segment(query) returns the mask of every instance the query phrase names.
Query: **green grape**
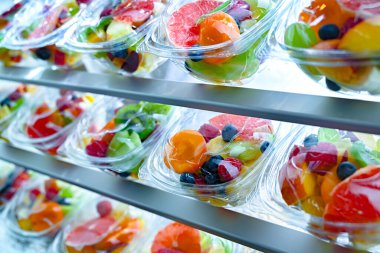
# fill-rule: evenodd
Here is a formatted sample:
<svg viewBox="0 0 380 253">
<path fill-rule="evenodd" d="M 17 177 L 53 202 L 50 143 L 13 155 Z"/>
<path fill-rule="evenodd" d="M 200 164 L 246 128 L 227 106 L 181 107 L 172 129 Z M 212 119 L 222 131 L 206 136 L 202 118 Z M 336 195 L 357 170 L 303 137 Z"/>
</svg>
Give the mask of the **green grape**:
<svg viewBox="0 0 380 253">
<path fill-rule="evenodd" d="M 303 23 L 294 23 L 287 28 L 285 34 L 285 44 L 289 46 L 300 48 L 310 48 L 317 44 L 317 37 L 314 31 L 310 26 L 310 25 Z"/>
</svg>

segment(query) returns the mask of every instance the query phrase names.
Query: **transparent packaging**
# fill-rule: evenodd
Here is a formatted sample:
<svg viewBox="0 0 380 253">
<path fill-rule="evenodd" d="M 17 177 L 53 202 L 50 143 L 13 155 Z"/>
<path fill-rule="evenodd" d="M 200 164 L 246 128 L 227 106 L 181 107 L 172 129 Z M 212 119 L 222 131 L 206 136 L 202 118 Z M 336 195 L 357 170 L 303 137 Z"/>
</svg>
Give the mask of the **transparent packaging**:
<svg viewBox="0 0 380 253">
<path fill-rule="evenodd" d="M 262 174 L 259 185 L 259 196 L 267 212 L 293 228 L 305 230 L 322 239 L 345 246 L 378 252 L 380 243 L 380 213 L 379 204 L 380 188 L 380 141 L 378 136 L 360 133 L 323 128 L 306 127 L 299 130 L 290 141 L 279 147 L 277 153 L 271 157 L 270 165 Z"/>
<path fill-rule="evenodd" d="M 91 106 L 95 98 L 91 95 L 78 93 L 66 90 L 48 89 L 44 89 L 33 97 L 29 104 L 21 109 L 13 120 L 5 133 L 5 137 L 14 144 L 23 148 L 28 147 L 36 148 L 41 151 L 46 152 L 52 155 L 57 155 L 57 149 L 61 146 L 73 129 L 78 119 L 82 116 L 83 112 Z"/>
<path fill-rule="evenodd" d="M 83 10 L 91 1 L 75 0 L 60 0 L 56 1 L 48 0 L 34 1 L 30 2 L 30 13 L 20 22 L 9 30 L 10 35 L 4 42 L 4 47 L 15 49 L 29 49 L 35 59 L 47 62 L 56 67 L 63 68 L 74 68 L 81 64 L 80 54 L 69 50 L 63 47 L 58 47 L 55 45 L 64 35 L 67 30 L 78 21 L 78 17 Z"/>
<path fill-rule="evenodd" d="M 40 176 L 34 179 L 19 192 L 5 210 L 6 224 L 7 228 L 12 235 L 25 239 L 40 238 L 52 239 L 67 219 L 79 206 L 84 195 L 79 188 L 54 179 Z"/>
<path fill-rule="evenodd" d="M 26 55 L 20 50 L 11 50 L 3 46 L 3 41 L 8 34 L 9 29 L 13 26 L 14 23 L 17 23 L 17 18 L 24 8 L 25 4 L 29 1 L 23 0 L 4 0 L 0 9 L 0 60 L 4 66 L 12 66 L 17 64 L 21 62 Z"/>
<path fill-rule="evenodd" d="M 29 85 L 20 85 L 15 89 L 14 89 L 5 96 L 0 99 L 0 134 L 7 128 L 12 120 L 16 115 L 19 110 L 26 104 L 27 104 L 27 100 L 31 99 L 31 97 L 37 92 L 37 88 L 33 86 Z M 5 140 L 4 137 L 0 136 Z"/>
<path fill-rule="evenodd" d="M 380 94 L 380 37 L 380 14 L 379 1 L 375 0 L 363 1 L 354 0 L 350 1 L 342 0 L 302 0 L 294 1 L 287 15 L 278 21 L 272 28 L 267 50 L 260 51 L 261 53 L 293 61 L 309 76 L 331 90 L 345 92 L 353 91 L 374 94 Z"/>
<path fill-rule="evenodd" d="M 31 176 L 28 171 L 22 168 L 18 167 L 13 164 L 0 160 L 0 211 L 2 211 L 6 205 L 10 202 L 15 195 L 22 186 L 29 180 Z"/>
<path fill-rule="evenodd" d="M 246 197 L 256 182 L 262 168 L 262 164 L 281 138 L 285 135 L 286 127 L 280 127 L 280 123 L 264 119 L 195 110 L 193 114 L 181 118 L 181 123 L 170 128 L 156 145 L 152 154 L 149 158 L 146 165 L 140 172 L 140 178 L 146 178 L 153 181 L 155 185 L 177 194 L 194 197 L 218 206 L 237 206 L 246 203 Z"/>
<path fill-rule="evenodd" d="M 104 0 L 99 1 L 81 15 L 81 20 L 65 35 L 65 45 L 71 49 L 79 52 L 92 53 L 87 64 L 101 66 L 106 72 L 117 73 L 126 75 L 135 74 L 145 74 L 154 70 L 163 60 L 151 54 L 143 52 L 137 52 L 138 47 L 157 17 L 165 7 L 165 1 L 143 0 Z M 87 68 L 91 69 L 91 65 Z"/>
<path fill-rule="evenodd" d="M 161 137 L 165 132 L 167 128 L 171 128 L 180 116 L 179 110 L 171 106 L 147 102 L 140 102 L 118 98 L 108 97 L 98 103 L 81 119 L 72 135 L 68 138 L 63 147 L 63 152 L 72 160 L 76 163 L 88 167 L 96 167 L 105 170 L 109 170 L 117 173 L 123 177 L 132 176 L 137 177 L 140 166 L 151 151 L 152 147 Z"/>
<path fill-rule="evenodd" d="M 174 60 L 180 66 L 197 78 L 213 83 L 227 83 L 240 84 L 242 80 L 252 77 L 258 70 L 262 60 L 256 56 L 256 50 L 266 37 L 274 19 L 278 17 L 284 9 L 288 1 L 279 1 L 275 0 L 259 1 L 230 0 L 226 1 L 202 0 L 182 0 L 170 2 L 157 23 L 151 30 L 145 40 L 143 49 L 156 55 Z"/>
<path fill-rule="evenodd" d="M 90 199 L 82 210 L 78 210 L 75 215 L 65 226 L 55 239 L 48 252 L 59 253 L 69 253 L 73 252 L 80 253 L 91 252 L 95 253 L 112 252 L 140 252 L 140 246 L 136 248 L 135 241 L 148 236 L 151 228 L 155 219 L 154 215 L 131 206 L 109 199 L 97 196 Z"/>
<path fill-rule="evenodd" d="M 155 227 L 150 228 L 151 231 L 149 236 L 136 241 L 139 251 L 137 252 L 146 253 L 174 252 L 191 253 L 206 253 L 210 252 L 227 253 L 245 253 L 252 252 L 253 250 L 221 238 L 196 229 L 180 223 L 171 221 L 163 218 L 158 218 L 158 220 Z M 132 252 L 131 250 L 126 252 Z"/>
</svg>

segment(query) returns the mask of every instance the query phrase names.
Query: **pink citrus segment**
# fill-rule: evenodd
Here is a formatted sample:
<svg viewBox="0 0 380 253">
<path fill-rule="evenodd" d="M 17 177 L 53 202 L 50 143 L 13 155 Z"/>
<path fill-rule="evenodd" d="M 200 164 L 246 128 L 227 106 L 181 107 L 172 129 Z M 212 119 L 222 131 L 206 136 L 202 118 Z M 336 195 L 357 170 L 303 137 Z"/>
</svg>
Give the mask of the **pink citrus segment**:
<svg viewBox="0 0 380 253">
<path fill-rule="evenodd" d="M 118 6 L 112 13 L 117 21 L 127 23 L 133 25 L 137 27 L 141 25 L 148 20 L 153 13 L 154 5 L 154 1 L 152 0 L 128 0 Z"/>
<path fill-rule="evenodd" d="M 376 15 L 380 14 L 380 1 L 378 0 L 337 0 L 344 8 L 357 12 L 369 13 L 370 14 Z"/>
<path fill-rule="evenodd" d="M 189 47 L 194 45 L 198 43 L 200 34 L 200 28 L 196 23 L 199 18 L 203 15 L 208 13 L 222 3 L 217 1 L 211 0 L 200 0 L 194 2 L 188 3 L 184 5 L 174 12 L 170 18 L 167 26 L 169 38 L 174 45 L 182 47 Z"/>
<path fill-rule="evenodd" d="M 40 38 L 52 32 L 56 29 L 56 25 L 58 22 L 60 13 L 62 12 L 63 8 L 64 7 L 59 7 L 53 11 L 43 20 L 42 24 L 32 32 L 29 36 L 30 39 L 33 39 Z"/>
</svg>

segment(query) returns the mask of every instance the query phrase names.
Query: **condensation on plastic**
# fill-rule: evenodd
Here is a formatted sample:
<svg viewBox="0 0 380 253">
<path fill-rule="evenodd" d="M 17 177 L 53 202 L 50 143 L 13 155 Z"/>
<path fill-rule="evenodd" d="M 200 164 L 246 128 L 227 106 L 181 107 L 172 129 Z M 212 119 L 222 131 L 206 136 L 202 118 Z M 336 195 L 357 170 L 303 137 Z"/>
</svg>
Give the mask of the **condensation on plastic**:
<svg viewBox="0 0 380 253">
<path fill-rule="evenodd" d="M 37 108 L 44 103 L 46 103 L 54 110 L 49 112 L 49 114 L 53 113 L 56 108 L 56 100 L 61 97 L 58 89 L 49 89 L 42 89 L 20 110 L 19 110 L 16 116 L 4 133 L 4 136 L 12 143 L 22 148 L 34 148 L 44 152 L 58 148 L 62 145 L 77 123 L 84 113 L 77 118 L 72 122 L 50 136 L 38 138 L 31 138 L 27 135 L 26 130 L 27 124 L 32 122 L 37 118 L 34 114 Z M 89 103 L 82 103 L 82 109 L 86 110 L 92 105 Z M 74 93 L 82 96 L 86 94 Z M 44 116 L 48 116 L 45 113 Z"/>
<path fill-rule="evenodd" d="M 68 252 L 65 248 L 66 239 L 72 230 L 99 216 L 97 212 L 96 205 L 101 201 L 105 200 L 110 202 L 114 212 L 116 210 L 121 217 L 115 217 L 118 223 L 111 227 L 105 234 L 100 237 L 98 241 L 92 244 L 82 245 L 91 247 L 100 242 L 110 234 L 111 234 L 120 222 L 125 218 L 139 219 L 142 223 L 142 227 L 136 234 L 129 244 L 124 246 L 125 247 L 121 252 L 140 252 L 139 250 L 141 245 L 136 245 L 135 241 L 145 241 L 145 239 L 150 233 L 151 228 L 156 225 L 157 216 L 129 205 L 96 195 L 89 198 L 82 206 L 86 208 L 79 209 L 75 212 L 65 225 L 61 232 L 56 237 L 49 249 L 49 252 L 56 253 L 64 253 Z M 80 253 L 83 248 L 79 247 L 75 248 Z M 94 252 L 102 253 L 106 251 L 96 250 Z"/>
<path fill-rule="evenodd" d="M 116 133 L 124 129 L 129 123 L 131 119 L 127 122 L 112 129 L 106 130 L 100 130 L 95 133 L 92 132 L 95 124 L 97 129 L 102 129 L 115 115 L 115 111 L 123 106 L 131 104 L 138 104 L 136 101 L 108 97 L 98 103 L 81 119 L 73 133 L 64 144 L 61 151 L 74 162 L 86 167 L 94 167 L 105 170 L 109 170 L 120 173 L 133 171 L 142 164 L 144 160 L 149 154 L 154 144 L 158 142 L 166 130 L 174 126 L 181 115 L 182 110 L 173 107 L 167 116 L 159 114 L 155 114 L 150 117 L 161 122 L 150 136 L 142 142 L 142 145 L 121 156 L 111 157 L 98 157 L 87 155 L 85 149 L 87 144 L 84 140 L 90 140 L 93 138 L 100 138 L 109 133 Z M 136 118 L 139 114 L 135 114 Z"/>
<path fill-rule="evenodd" d="M 173 60 L 180 66 L 188 71 L 197 78 L 210 82 L 219 83 L 240 83 L 241 80 L 251 77 L 259 68 L 261 61 L 256 55 L 257 48 L 263 41 L 273 22 L 284 10 L 288 1 L 269 0 L 267 1 L 259 1 L 268 11 L 264 17 L 246 31 L 235 41 L 228 41 L 214 45 L 191 47 L 176 47 L 170 41 L 167 29 L 168 22 L 172 14 L 182 6 L 187 3 L 194 2 L 194 0 L 183 0 L 179 1 L 172 1 L 170 2 L 159 20 L 150 31 L 144 42 L 143 46 L 140 50 L 149 52 L 153 54 Z M 201 60 L 204 58 L 225 58 L 227 57 L 234 57 L 224 63 L 218 64 L 210 64 Z M 190 60 L 195 58 L 197 61 Z M 232 0 L 231 4 L 235 3 Z"/>
<path fill-rule="evenodd" d="M 380 243 L 380 222 L 366 223 L 355 223 L 327 221 L 322 217 L 315 216 L 304 211 L 302 204 L 288 205 L 283 198 L 280 179 L 282 169 L 288 164 L 290 153 L 292 152 L 294 145 L 302 145 L 303 140 L 312 133 L 317 134 L 319 128 L 306 126 L 308 127 L 301 127 L 293 133 L 291 137 L 280 145 L 276 151 L 276 155 L 271 156 L 267 164 L 267 169 L 261 173 L 258 185 L 258 191 L 250 197 L 259 199 L 265 213 L 273 217 L 280 223 L 286 226 L 303 231 L 307 231 L 312 234 L 323 240 L 335 243 L 347 247 L 351 247 L 368 250 L 372 252 L 378 252 Z M 358 139 L 364 143 L 374 143 L 369 139 L 378 140 L 378 136 L 373 136 L 368 134 L 354 133 Z M 338 144 L 338 153 L 337 164 L 345 155 L 340 148 L 344 149 L 344 144 L 340 147 Z M 293 192 L 297 196 L 299 196 L 294 187 L 288 190 Z M 314 203 L 312 208 L 317 208 L 318 205 Z M 351 211 L 360 213 L 360 209 Z M 347 199 L 347 205 L 351 200 Z M 250 209 L 256 209 L 252 205 Z M 370 149 L 367 145 L 365 149 Z M 294 167 L 299 170 L 297 166 Z"/>
<path fill-rule="evenodd" d="M 91 53 L 91 56 L 85 64 L 90 68 L 94 65 L 100 65 L 103 72 L 116 73 L 126 75 L 146 74 L 157 68 L 165 60 L 152 54 L 143 52 L 139 53 L 139 61 L 137 69 L 133 72 L 129 72 L 118 66 L 109 58 L 109 54 L 125 50 L 132 47 L 136 49 L 131 51 L 136 51 L 141 41 L 145 36 L 153 24 L 157 21 L 156 17 L 160 13 L 155 13 L 143 24 L 127 35 L 121 37 L 113 40 L 93 43 L 81 41 L 81 34 L 86 30 L 96 26 L 103 17 L 101 17 L 102 12 L 108 9 L 114 9 L 119 0 L 106 0 L 102 1 L 98 1 L 84 11 L 76 25 L 71 28 L 66 34 L 64 39 L 58 43 L 61 44 L 73 51 L 87 53 Z"/>
<path fill-rule="evenodd" d="M 263 168 L 262 164 L 273 150 L 281 139 L 287 132 L 291 125 L 272 121 L 274 141 L 272 141 L 266 133 L 260 134 L 259 139 L 263 141 L 270 141 L 271 143 L 265 152 L 251 164 L 246 164 L 247 167 L 245 171 L 243 169 L 238 177 L 230 181 L 213 185 L 197 185 L 186 183 L 181 183 L 179 179 L 180 175 L 176 173 L 173 169 L 167 167 L 164 162 L 165 148 L 170 144 L 170 140 L 173 135 L 181 130 L 190 129 L 198 130 L 201 125 L 208 122 L 212 117 L 219 115 L 219 113 L 195 110 L 182 118 L 180 123 L 166 132 L 164 137 L 158 142 L 153 151 L 146 164 L 140 171 L 139 177 L 143 179 L 150 180 L 159 185 L 172 192 L 182 195 L 194 197 L 217 206 L 238 206 L 243 204 L 247 201 L 246 197 L 255 185 L 257 180 L 257 176 Z M 225 147 L 221 151 L 216 153 L 222 153 Z"/>
<path fill-rule="evenodd" d="M 342 92 L 352 91 L 359 92 L 361 91 L 367 94 L 380 94 L 380 51 L 376 51 L 362 50 L 354 51 L 334 49 L 327 50 L 316 49 L 312 46 L 309 48 L 303 48 L 286 45 L 285 40 L 285 34 L 288 27 L 295 23 L 303 23 L 300 19 L 300 15 L 304 10 L 311 15 L 312 11 L 310 7 L 314 0 L 293 0 L 293 2 L 284 18 L 278 19 L 276 23 L 273 25 L 268 37 L 266 45 L 259 53 L 262 58 L 266 58 L 275 57 L 284 60 L 292 61 L 298 64 L 301 69 L 309 76 L 317 82 L 325 86 L 325 78 L 333 81 L 339 85 Z M 367 12 L 358 11 L 352 15 L 356 15 L 352 20 L 364 20 L 375 17 L 379 20 L 380 16 L 376 16 Z M 325 22 L 323 14 L 310 23 L 312 25 L 318 24 L 317 22 Z M 297 30 L 299 36 L 308 37 L 301 28 Z M 320 36 L 314 32 L 317 40 Z M 376 3 L 372 7 L 379 7 Z M 321 5 L 321 10 L 326 8 Z M 340 20 L 338 16 L 333 18 Z M 328 23 L 334 23 L 333 21 Z"/>
<path fill-rule="evenodd" d="M 30 200 L 30 189 L 38 188 L 42 194 L 45 194 L 44 182 L 50 178 L 40 175 L 36 175 L 33 179 L 29 181 L 25 187 L 22 187 L 18 193 L 6 207 L 4 211 L 5 223 L 8 231 L 14 236 L 22 240 L 42 238 L 43 239 L 50 239 L 54 237 L 56 233 L 60 230 L 75 212 L 75 210 L 83 208 L 82 200 L 85 199 L 88 193 L 77 187 L 57 180 L 58 186 L 61 187 L 70 187 L 74 194 L 71 204 L 74 208 L 69 213 L 65 215 L 64 219 L 60 222 L 55 224 L 49 228 L 45 230 L 37 232 L 33 231 L 28 231 L 24 230 L 19 227 L 17 217 L 17 213 L 20 208 L 25 208 L 31 211 L 32 207 L 28 203 Z"/>
<path fill-rule="evenodd" d="M 210 252 L 235 253 L 251 253 L 255 251 L 246 247 L 219 237 L 207 233 L 199 230 L 201 235 L 201 241 L 208 241 L 207 249 L 201 249 L 201 252 Z M 173 221 L 160 217 L 158 217 L 155 226 L 151 226 L 149 236 L 140 238 L 132 243 L 133 249 L 140 249 L 137 251 L 126 251 L 125 253 L 141 252 L 142 253 L 152 253 L 151 248 L 155 238 L 157 234 L 167 226 L 173 223 Z M 177 239 L 174 236 L 173 239 Z"/>
<path fill-rule="evenodd" d="M 8 187 L 9 182 L 13 183 L 14 179 L 25 169 L 18 167 L 13 164 L 5 162 L 0 160 L 0 212 L 3 210 L 6 205 L 10 200 L 4 198 L 4 194 L 7 190 L 4 188 Z"/>
</svg>

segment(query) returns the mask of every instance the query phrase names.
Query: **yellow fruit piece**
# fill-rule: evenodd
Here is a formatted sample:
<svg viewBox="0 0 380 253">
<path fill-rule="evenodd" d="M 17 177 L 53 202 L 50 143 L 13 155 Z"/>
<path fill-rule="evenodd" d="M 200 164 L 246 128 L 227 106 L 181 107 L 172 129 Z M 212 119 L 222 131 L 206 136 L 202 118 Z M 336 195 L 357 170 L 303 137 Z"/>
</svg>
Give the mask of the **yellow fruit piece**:
<svg viewBox="0 0 380 253">
<path fill-rule="evenodd" d="M 323 215 L 324 210 L 325 206 L 323 199 L 319 196 L 311 196 L 303 201 L 302 204 L 302 209 L 306 212 L 310 214 L 315 216 L 322 217 Z"/>
<path fill-rule="evenodd" d="M 18 222 L 19 227 L 23 230 L 28 231 L 30 231 L 32 228 L 32 222 L 28 219 L 19 219 Z"/>
<path fill-rule="evenodd" d="M 341 41 L 338 46 L 339 50 L 340 49 L 355 51 L 376 51 L 380 50 L 380 17 L 377 16 L 363 21 L 348 31 L 343 37 Z"/>
<path fill-rule="evenodd" d="M 222 138 L 222 136 L 219 136 L 215 138 L 210 140 L 207 144 L 207 152 L 213 155 L 219 155 L 224 152 L 226 148 L 229 143 L 226 143 Z"/>
<path fill-rule="evenodd" d="M 307 169 L 303 171 L 302 176 L 302 182 L 304 190 L 307 196 L 311 196 L 315 194 L 317 190 L 317 178 L 315 174 L 314 174 Z"/>
<path fill-rule="evenodd" d="M 92 103 L 96 100 L 95 99 L 93 96 L 89 95 L 86 95 L 82 97 L 84 98 L 83 99 L 90 103 Z"/>
</svg>

